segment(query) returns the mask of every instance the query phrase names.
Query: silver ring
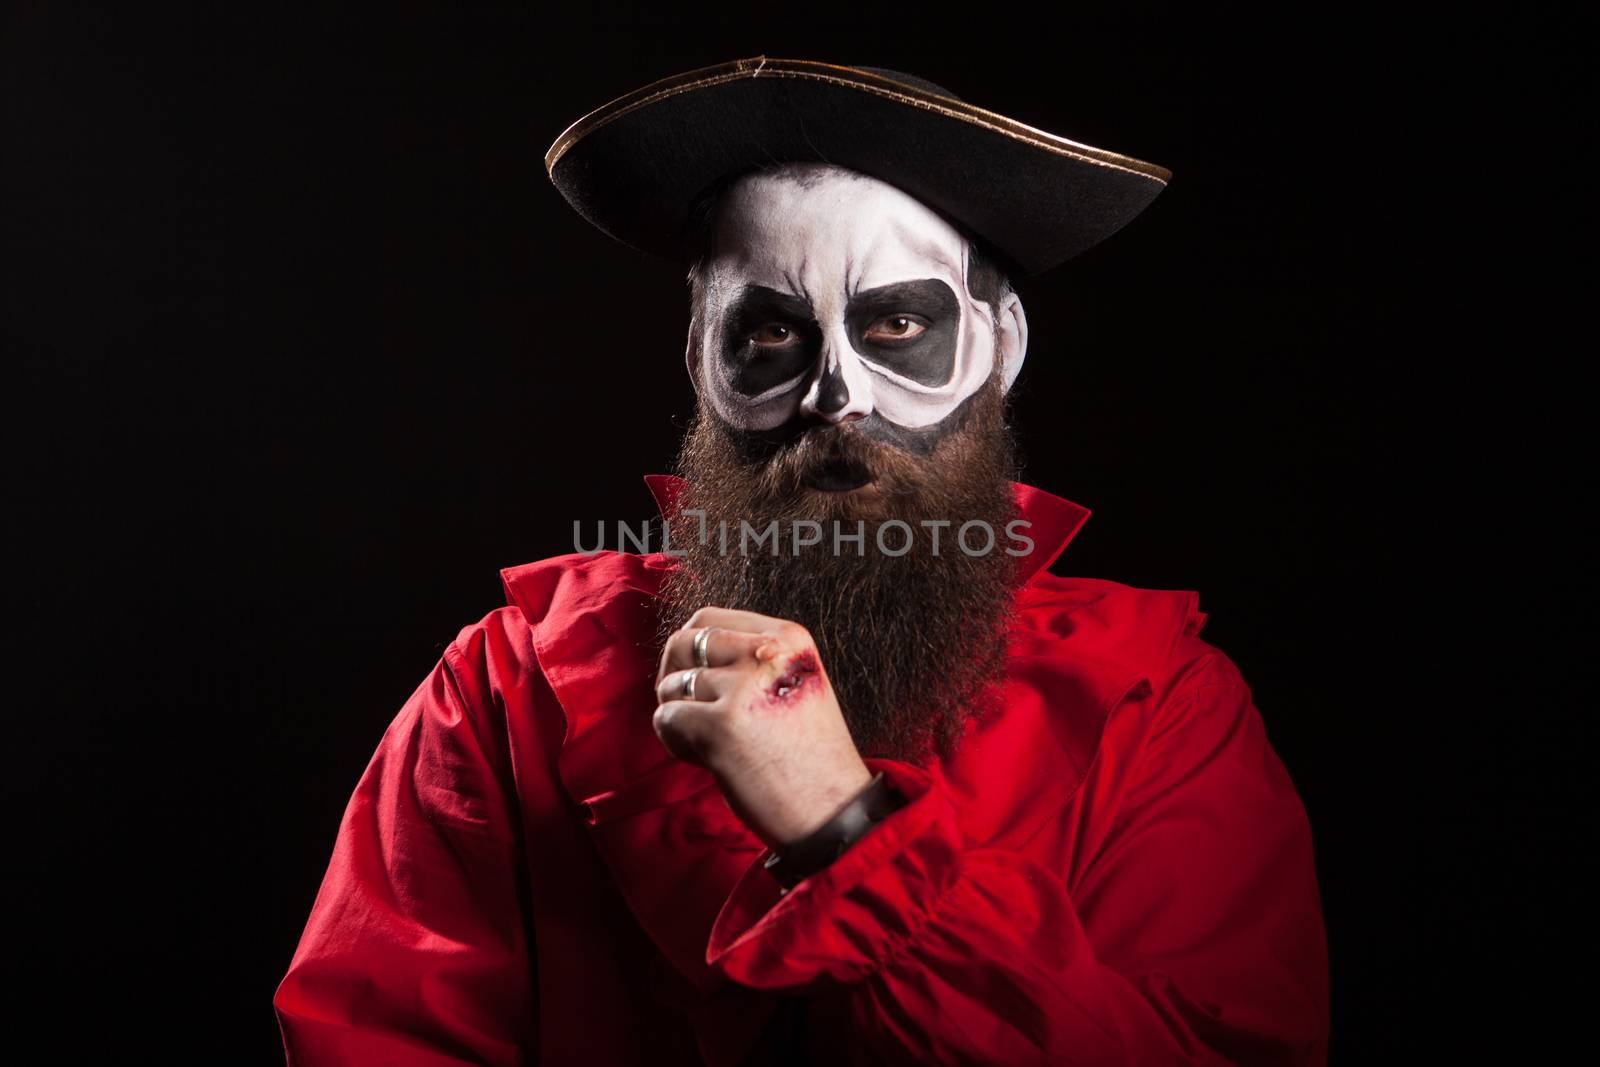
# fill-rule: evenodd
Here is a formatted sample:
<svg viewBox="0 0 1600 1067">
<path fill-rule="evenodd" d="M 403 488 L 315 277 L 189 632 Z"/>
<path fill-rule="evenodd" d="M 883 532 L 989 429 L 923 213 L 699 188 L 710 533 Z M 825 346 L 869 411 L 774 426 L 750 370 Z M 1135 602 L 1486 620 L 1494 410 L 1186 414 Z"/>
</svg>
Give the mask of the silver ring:
<svg viewBox="0 0 1600 1067">
<path fill-rule="evenodd" d="M 695 691 L 696 678 L 701 668 L 696 667 L 685 671 L 683 677 L 681 699 L 692 701 L 696 700 Z"/>
<path fill-rule="evenodd" d="M 698 631 L 693 641 L 693 658 L 696 665 L 702 668 L 709 667 L 708 646 L 709 637 L 715 628 L 705 626 Z"/>
</svg>

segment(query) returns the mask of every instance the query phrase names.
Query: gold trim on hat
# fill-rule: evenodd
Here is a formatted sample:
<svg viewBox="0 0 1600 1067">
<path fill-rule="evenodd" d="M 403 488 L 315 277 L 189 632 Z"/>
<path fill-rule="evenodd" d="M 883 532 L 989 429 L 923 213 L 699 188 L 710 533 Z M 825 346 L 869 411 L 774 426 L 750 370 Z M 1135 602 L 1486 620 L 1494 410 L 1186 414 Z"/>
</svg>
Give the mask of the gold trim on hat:
<svg viewBox="0 0 1600 1067">
<path fill-rule="evenodd" d="M 1057 136 L 957 99 L 930 92 L 865 70 L 807 60 L 772 59 L 762 56 L 711 66 L 662 79 L 616 99 L 577 120 L 558 137 L 544 157 L 547 173 L 581 138 L 626 114 L 673 96 L 743 78 L 774 77 L 826 82 L 870 93 L 974 125 L 1052 153 L 1093 165 L 1131 173 L 1167 185 L 1172 172 L 1159 166 Z"/>
</svg>

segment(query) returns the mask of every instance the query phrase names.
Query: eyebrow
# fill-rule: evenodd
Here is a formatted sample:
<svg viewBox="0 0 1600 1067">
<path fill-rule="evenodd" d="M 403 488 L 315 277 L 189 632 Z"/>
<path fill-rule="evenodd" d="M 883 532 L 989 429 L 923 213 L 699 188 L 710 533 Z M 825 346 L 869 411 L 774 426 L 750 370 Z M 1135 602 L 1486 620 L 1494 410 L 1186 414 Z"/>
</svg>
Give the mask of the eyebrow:
<svg viewBox="0 0 1600 1067">
<path fill-rule="evenodd" d="M 859 292 L 850 300 L 848 313 L 854 315 L 862 312 L 903 310 L 930 315 L 945 314 L 958 311 L 959 303 L 953 290 L 944 282 L 934 277 L 891 284 Z"/>
<path fill-rule="evenodd" d="M 809 322 L 814 320 L 815 314 L 810 302 L 804 298 L 756 284 L 747 284 L 738 296 L 737 305 L 742 313 L 769 314 L 788 319 Z"/>
</svg>

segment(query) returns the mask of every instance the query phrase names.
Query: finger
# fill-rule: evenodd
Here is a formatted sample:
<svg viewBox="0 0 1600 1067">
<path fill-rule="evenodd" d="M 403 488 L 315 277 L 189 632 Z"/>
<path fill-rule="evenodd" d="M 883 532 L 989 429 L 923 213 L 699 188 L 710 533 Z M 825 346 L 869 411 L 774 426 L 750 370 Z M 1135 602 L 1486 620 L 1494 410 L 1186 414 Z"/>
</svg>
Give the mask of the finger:
<svg viewBox="0 0 1600 1067">
<path fill-rule="evenodd" d="M 721 713 L 715 706 L 697 701 L 672 700 L 659 705 L 653 715 L 653 726 L 659 738 L 675 758 L 693 763 L 702 763 L 703 755 L 715 744 L 718 731 L 722 728 Z"/>
<path fill-rule="evenodd" d="M 685 678 L 691 673 L 695 674 L 693 703 L 708 703 L 716 700 L 725 692 L 733 688 L 742 672 L 736 668 L 725 667 L 721 668 L 692 668 L 668 672 L 658 683 L 655 690 L 658 704 L 676 701 L 689 701 L 685 688 Z"/>
<path fill-rule="evenodd" d="M 754 646 L 754 657 L 759 662 L 764 663 L 772 660 L 786 651 L 796 651 L 815 646 L 810 633 L 801 625 L 792 621 L 740 610 L 707 606 L 699 609 L 692 615 L 686 628 L 692 630 L 706 626 L 760 635 L 767 638 Z"/>
<path fill-rule="evenodd" d="M 667 641 L 657 677 L 664 677 L 669 672 L 697 666 L 693 651 L 694 640 L 705 629 L 712 630 L 705 646 L 709 666 L 718 667 L 728 666 L 753 657 L 755 649 L 770 638 L 765 634 L 751 633 L 716 627 L 686 627 L 674 633 Z"/>
<path fill-rule="evenodd" d="M 686 628 L 693 629 L 710 626 L 744 632 L 780 635 L 799 625 L 790 621 L 747 611 L 708 606 L 697 609 L 687 622 Z"/>
</svg>

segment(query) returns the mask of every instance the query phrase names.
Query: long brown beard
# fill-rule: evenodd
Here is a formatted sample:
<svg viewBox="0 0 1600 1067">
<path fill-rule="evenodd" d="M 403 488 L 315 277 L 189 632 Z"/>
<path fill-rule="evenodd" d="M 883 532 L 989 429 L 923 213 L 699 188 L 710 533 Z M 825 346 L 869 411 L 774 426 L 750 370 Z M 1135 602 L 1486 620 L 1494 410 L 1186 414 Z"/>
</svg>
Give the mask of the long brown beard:
<svg viewBox="0 0 1600 1067">
<path fill-rule="evenodd" d="M 923 763 L 933 752 L 948 760 L 968 723 L 993 709 L 1005 668 L 1006 637 L 1012 603 L 1015 558 L 1007 554 L 1006 524 L 1018 516 L 1010 483 L 1015 476 L 1015 446 L 1004 416 L 1003 387 L 996 375 L 975 399 L 963 425 L 947 434 L 928 457 L 919 457 L 867 437 L 848 425 L 815 427 L 760 461 L 743 454 L 722 423 L 698 407 L 679 458 L 678 473 L 686 480 L 671 527 L 671 544 L 686 555 L 664 583 L 661 627 L 663 640 L 701 606 L 731 607 L 798 622 L 811 632 L 861 754 Z M 864 464 L 881 492 L 873 497 L 810 489 L 807 477 L 840 464 Z M 911 550 L 897 557 L 878 550 L 877 527 L 897 518 L 914 531 Z M 958 545 L 958 532 L 969 519 L 985 521 L 996 538 L 990 552 L 971 555 Z M 782 540 L 775 556 L 768 543 L 740 552 L 741 521 L 760 532 L 776 519 Z M 796 551 L 790 525 L 796 520 L 822 522 L 822 542 Z M 844 540 L 835 553 L 833 521 L 853 536 L 861 519 L 865 548 Z M 904 528 L 888 527 L 883 543 L 899 552 L 907 540 Z M 936 556 L 925 520 L 944 520 Z M 975 552 L 986 538 L 976 529 L 968 543 Z M 704 520 L 684 514 L 703 510 Z"/>
</svg>

